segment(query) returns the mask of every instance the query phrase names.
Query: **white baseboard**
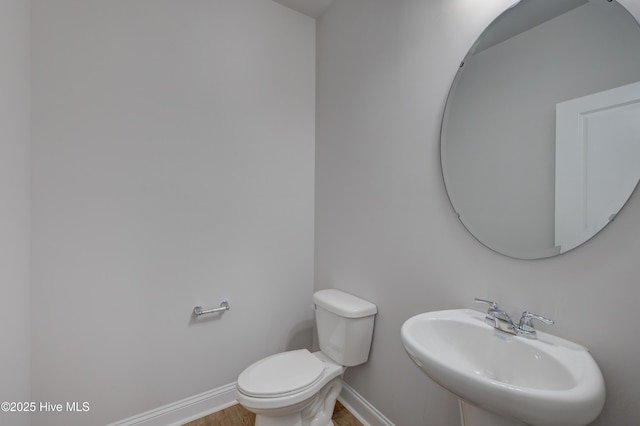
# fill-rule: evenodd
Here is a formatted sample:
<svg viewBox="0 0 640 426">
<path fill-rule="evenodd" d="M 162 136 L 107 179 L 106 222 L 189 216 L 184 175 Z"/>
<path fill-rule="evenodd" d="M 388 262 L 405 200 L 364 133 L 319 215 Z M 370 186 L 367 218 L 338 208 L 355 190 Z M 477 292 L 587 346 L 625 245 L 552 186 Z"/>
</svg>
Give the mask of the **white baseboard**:
<svg viewBox="0 0 640 426">
<path fill-rule="evenodd" d="M 197 419 L 222 410 L 237 403 L 235 396 L 236 383 L 234 382 L 220 387 L 155 409 L 108 425 L 106 426 L 180 426 Z M 352 388 L 345 382 L 339 398 L 340 402 L 365 426 L 393 426 L 395 425 Z"/>
<path fill-rule="evenodd" d="M 396 426 L 389 420 L 379 411 L 346 383 L 344 383 L 342 391 L 338 399 L 364 426 Z"/>
<path fill-rule="evenodd" d="M 158 408 L 123 420 L 107 425 L 108 426 L 180 426 L 186 423 L 197 419 L 221 410 L 237 403 L 235 396 L 236 383 L 235 382 Z"/>
</svg>

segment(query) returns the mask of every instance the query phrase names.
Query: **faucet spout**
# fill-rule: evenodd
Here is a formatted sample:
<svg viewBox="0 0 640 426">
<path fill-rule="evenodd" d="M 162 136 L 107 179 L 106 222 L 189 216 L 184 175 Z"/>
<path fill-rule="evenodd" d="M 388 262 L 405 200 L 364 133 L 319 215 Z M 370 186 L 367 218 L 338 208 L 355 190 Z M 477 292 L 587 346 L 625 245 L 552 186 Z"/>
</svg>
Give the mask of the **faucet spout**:
<svg viewBox="0 0 640 426">
<path fill-rule="evenodd" d="M 495 328 L 508 333 L 515 334 L 516 332 L 516 328 L 515 324 L 509 315 L 504 311 L 500 309 L 496 308 L 497 309 L 490 309 L 488 312 L 488 316 L 493 320 L 490 324 Z"/>
<path fill-rule="evenodd" d="M 483 303 L 489 305 L 486 318 L 485 319 L 485 323 L 499 330 L 513 334 L 515 334 L 515 325 L 512 319 L 506 312 L 499 308 L 496 302 L 477 298 L 473 299 L 477 303 Z"/>
</svg>

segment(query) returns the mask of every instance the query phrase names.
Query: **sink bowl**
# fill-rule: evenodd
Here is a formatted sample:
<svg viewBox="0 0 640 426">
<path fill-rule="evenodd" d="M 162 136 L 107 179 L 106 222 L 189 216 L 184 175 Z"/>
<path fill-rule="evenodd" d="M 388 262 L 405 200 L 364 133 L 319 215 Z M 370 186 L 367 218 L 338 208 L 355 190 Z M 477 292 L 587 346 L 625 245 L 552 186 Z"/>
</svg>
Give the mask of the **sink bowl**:
<svg viewBox="0 0 640 426">
<path fill-rule="evenodd" d="M 496 330 L 484 322 L 485 314 L 469 309 L 458 309 L 419 314 L 407 320 L 402 326 L 401 333 L 402 342 L 411 359 L 433 380 L 465 401 L 484 410 L 531 425 L 551 425 L 580 426 L 588 424 L 598 416 L 604 404 L 605 390 L 604 382 L 600 369 L 586 348 L 570 341 L 539 331 L 537 340 L 516 336 Z"/>
</svg>

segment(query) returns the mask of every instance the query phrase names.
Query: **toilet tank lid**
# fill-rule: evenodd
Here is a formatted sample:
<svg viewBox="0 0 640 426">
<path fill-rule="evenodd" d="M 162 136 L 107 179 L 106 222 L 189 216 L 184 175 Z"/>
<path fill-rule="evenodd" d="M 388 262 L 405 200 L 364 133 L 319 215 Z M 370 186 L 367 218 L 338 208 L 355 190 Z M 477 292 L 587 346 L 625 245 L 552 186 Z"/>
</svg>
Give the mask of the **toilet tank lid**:
<svg viewBox="0 0 640 426">
<path fill-rule="evenodd" d="M 346 318 L 359 318 L 373 315 L 377 313 L 377 308 L 375 304 L 345 292 L 335 289 L 326 289 L 315 292 L 313 298 L 314 303 L 324 309 Z"/>
</svg>

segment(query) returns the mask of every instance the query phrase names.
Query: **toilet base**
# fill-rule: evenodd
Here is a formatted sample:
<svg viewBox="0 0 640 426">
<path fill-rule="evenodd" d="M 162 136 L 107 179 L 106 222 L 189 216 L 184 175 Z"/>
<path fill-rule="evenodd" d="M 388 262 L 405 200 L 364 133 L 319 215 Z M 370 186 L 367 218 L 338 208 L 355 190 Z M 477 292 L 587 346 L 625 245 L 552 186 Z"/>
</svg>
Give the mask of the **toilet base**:
<svg viewBox="0 0 640 426">
<path fill-rule="evenodd" d="M 292 407 L 284 407 L 281 409 L 275 409 L 257 410 L 247 407 L 245 407 L 256 414 L 256 419 L 255 426 L 333 426 L 334 424 L 331 419 L 337 398 L 342 390 L 342 376 L 338 376 L 326 384 L 318 393 L 308 400 L 296 405 Z"/>
</svg>

